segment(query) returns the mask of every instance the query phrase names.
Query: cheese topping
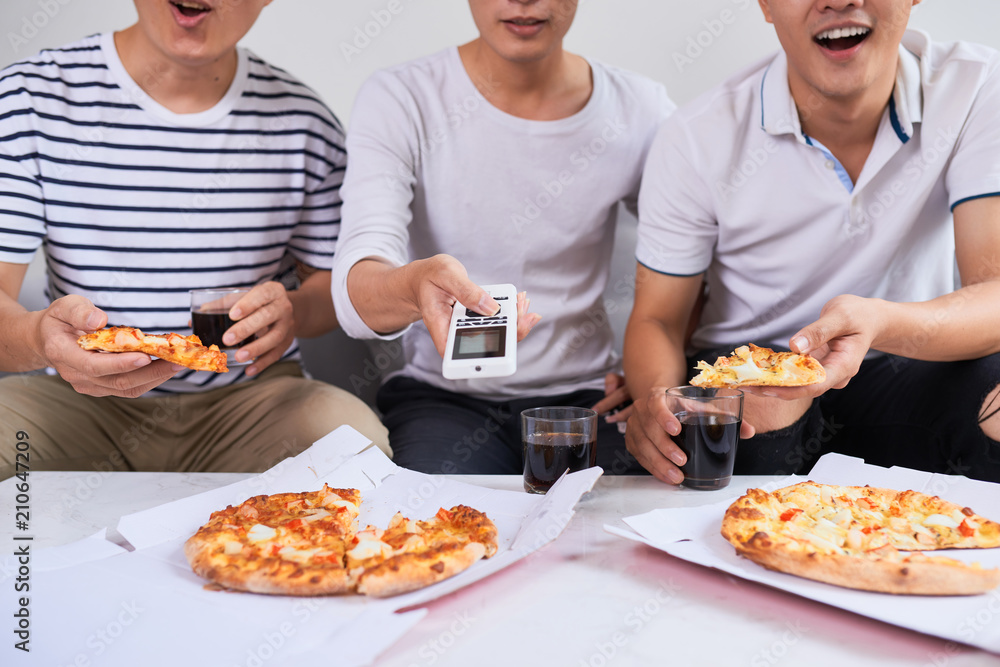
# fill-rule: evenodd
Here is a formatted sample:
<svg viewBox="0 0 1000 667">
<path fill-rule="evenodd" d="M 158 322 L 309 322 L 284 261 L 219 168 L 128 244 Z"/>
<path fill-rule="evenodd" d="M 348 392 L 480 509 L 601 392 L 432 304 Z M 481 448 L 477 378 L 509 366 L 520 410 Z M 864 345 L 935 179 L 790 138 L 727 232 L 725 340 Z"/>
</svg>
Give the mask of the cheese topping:
<svg viewBox="0 0 1000 667">
<path fill-rule="evenodd" d="M 247 538 L 250 542 L 254 542 L 273 539 L 277 535 L 277 531 L 273 528 L 259 523 L 250 528 L 247 534 Z"/>
<path fill-rule="evenodd" d="M 387 557 L 391 556 L 393 552 L 392 547 L 377 539 L 364 537 L 361 537 L 358 544 L 348 552 L 348 556 L 356 560 L 363 560 L 381 555 Z"/>
<path fill-rule="evenodd" d="M 763 370 L 758 367 L 753 360 L 752 355 L 748 355 L 743 364 L 728 367 L 736 374 L 736 379 L 731 382 L 737 382 L 755 380 L 764 376 Z"/>
</svg>

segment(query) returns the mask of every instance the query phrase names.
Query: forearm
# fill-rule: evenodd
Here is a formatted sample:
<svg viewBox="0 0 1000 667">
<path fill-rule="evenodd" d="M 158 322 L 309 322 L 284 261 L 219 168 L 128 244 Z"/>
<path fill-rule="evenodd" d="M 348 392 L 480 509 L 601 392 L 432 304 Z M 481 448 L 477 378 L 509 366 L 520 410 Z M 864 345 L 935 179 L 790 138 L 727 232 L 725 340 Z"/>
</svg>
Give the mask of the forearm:
<svg viewBox="0 0 1000 667">
<path fill-rule="evenodd" d="M 338 323 L 332 299 L 330 288 L 331 273 L 327 271 L 316 271 L 303 281 L 299 289 L 288 292 L 288 297 L 293 309 L 294 329 L 295 336 L 301 338 L 310 338 L 322 335 L 338 327 Z"/>
<path fill-rule="evenodd" d="M 878 321 L 877 333 L 871 345 L 873 349 L 910 358 L 929 361 L 953 361 L 979 358 L 1000 351 L 1000 338 L 996 333 L 1000 328 L 1000 278 L 967 286 L 951 293 L 929 301 L 916 303 L 894 303 L 878 300 L 871 300 Z"/>
<path fill-rule="evenodd" d="M 629 393 L 635 398 L 646 398 L 653 387 L 669 387 L 685 384 L 687 377 L 686 361 L 683 350 L 683 342 L 677 334 L 673 334 L 659 321 L 654 319 L 632 318 L 629 322 L 625 337 L 623 366 Z"/>
<path fill-rule="evenodd" d="M 0 356 L 0 372 L 25 372 L 46 367 L 48 363 L 39 344 L 39 322 L 43 311 L 31 312 L 9 297 L 0 292 Z"/>
<path fill-rule="evenodd" d="M 420 261 L 394 268 L 380 259 L 365 259 L 351 267 L 347 280 L 347 291 L 353 305 L 366 325 L 375 332 L 384 335 L 397 331 L 421 319 L 421 313 L 413 285 L 413 267 Z"/>
</svg>

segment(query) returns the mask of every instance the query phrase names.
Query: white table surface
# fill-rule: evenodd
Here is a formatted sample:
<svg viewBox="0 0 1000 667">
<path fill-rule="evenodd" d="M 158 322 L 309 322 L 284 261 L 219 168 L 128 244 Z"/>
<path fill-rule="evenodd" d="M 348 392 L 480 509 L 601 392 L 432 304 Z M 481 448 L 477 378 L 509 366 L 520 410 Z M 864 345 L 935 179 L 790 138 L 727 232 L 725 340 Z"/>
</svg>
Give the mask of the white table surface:
<svg viewBox="0 0 1000 667">
<path fill-rule="evenodd" d="M 657 550 L 604 532 L 605 523 L 624 527 L 621 518 L 657 508 L 691 506 L 719 501 L 770 481 L 764 477 L 737 477 L 727 490 L 706 492 L 670 487 L 645 477 L 602 477 L 580 503 L 576 515 L 556 542 L 505 570 L 428 605 L 428 615 L 381 656 L 376 664 L 397 667 L 432 665 L 550 665 L 557 667 L 621 665 L 740 666 L 900 666 L 957 667 L 1000 665 L 1000 656 L 889 625 L 683 561 Z M 108 527 L 111 540 L 122 542 L 114 528 L 118 517 L 242 479 L 248 475 L 233 473 L 163 473 L 31 472 L 31 531 L 36 549 L 71 542 Z M 0 549 L 13 550 L 15 478 L 0 482 Z M 455 479 L 500 489 L 521 489 L 520 476 L 464 476 Z M 15 595 L 7 584 L 1 595 Z"/>
</svg>

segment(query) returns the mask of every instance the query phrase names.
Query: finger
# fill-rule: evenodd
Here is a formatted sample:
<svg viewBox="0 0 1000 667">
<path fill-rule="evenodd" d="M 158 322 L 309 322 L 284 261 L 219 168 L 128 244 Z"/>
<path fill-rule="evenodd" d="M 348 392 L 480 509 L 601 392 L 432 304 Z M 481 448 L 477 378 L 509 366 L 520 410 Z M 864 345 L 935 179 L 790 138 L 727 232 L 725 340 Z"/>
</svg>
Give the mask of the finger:
<svg viewBox="0 0 1000 667">
<path fill-rule="evenodd" d="M 103 328 L 107 322 L 107 314 L 93 304 L 89 299 L 75 295 L 71 295 L 53 302 L 52 315 L 79 331 L 90 332 Z"/>
<path fill-rule="evenodd" d="M 455 276 L 456 280 L 453 289 L 448 290 L 458 301 L 468 309 L 472 310 L 482 315 L 489 316 L 496 315 L 500 310 L 500 306 L 488 292 L 467 278 L 462 278 Z"/>
<path fill-rule="evenodd" d="M 132 369 L 118 374 L 99 376 L 75 376 L 65 377 L 79 392 L 97 396 L 106 396 L 110 395 L 129 398 L 137 397 L 171 378 L 177 373 L 174 364 L 161 360 L 157 360 L 140 369 Z M 119 355 L 123 356 L 130 353 L 110 353 L 104 356 Z"/>
<path fill-rule="evenodd" d="M 453 311 L 453 307 L 447 307 L 443 305 L 430 312 L 424 312 L 422 316 L 425 325 L 440 356 L 444 358 L 451 319 Z"/>
<path fill-rule="evenodd" d="M 534 327 L 542 319 L 541 315 L 532 313 L 527 315 L 523 318 L 518 318 L 517 333 L 517 337 L 518 341 L 523 340 Z"/>
<path fill-rule="evenodd" d="M 83 375 L 92 378 L 97 378 L 115 376 L 126 374 L 151 365 L 154 360 L 149 355 L 138 352 L 111 352 L 85 351 L 80 349 L 82 356 L 78 364 L 76 359 L 66 358 L 67 363 Z"/>
<path fill-rule="evenodd" d="M 270 351 L 255 359 L 252 365 L 248 366 L 245 372 L 247 376 L 252 377 L 257 375 L 281 359 L 283 352 L 275 348 Z"/>
<path fill-rule="evenodd" d="M 607 417 L 607 422 L 617 422 L 623 425 L 634 413 L 634 405 L 628 405 L 616 413 L 613 413 Z"/>
<path fill-rule="evenodd" d="M 240 320 L 272 301 L 278 298 L 285 293 L 283 285 L 274 281 L 269 281 L 253 287 L 233 304 L 229 311 L 229 317 L 235 321 Z"/>
<path fill-rule="evenodd" d="M 284 287 L 278 283 L 269 282 L 255 287 L 238 301 L 230 310 L 229 316 L 236 323 L 223 334 L 223 343 L 230 346 L 239 344 L 281 322 L 290 328 L 292 313 L 292 307 Z"/>
<path fill-rule="evenodd" d="M 268 330 L 262 335 L 238 349 L 235 355 L 236 360 L 241 363 L 258 359 L 272 352 L 282 355 L 291 344 L 294 337 L 289 330 L 282 328 L 275 328 Z"/>
<path fill-rule="evenodd" d="M 663 454 L 655 442 L 643 428 L 643 421 L 635 415 L 629 422 L 626 431 L 626 438 L 627 448 L 644 468 L 659 480 L 669 484 L 680 484 L 683 480 L 683 474 L 676 465 Z"/>
<path fill-rule="evenodd" d="M 619 373 L 610 372 L 605 375 L 604 381 L 605 389 L 605 394 L 609 394 L 619 388 L 624 384 L 624 378 Z"/>
<path fill-rule="evenodd" d="M 740 439 L 747 439 L 752 438 L 756 434 L 756 430 L 754 426 L 749 422 L 745 420 L 742 420 L 740 430 Z"/>
<path fill-rule="evenodd" d="M 789 339 L 789 348 L 794 352 L 800 354 L 807 354 L 825 345 L 832 339 L 836 337 L 840 329 L 839 318 L 832 315 L 822 315 L 819 319 L 801 329 Z"/>
<path fill-rule="evenodd" d="M 629 399 L 629 395 L 626 388 L 622 387 L 613 391 L 604 397 L 591 408 L 600 414 L 602 414 L 619 407 Z"/>
</svg>

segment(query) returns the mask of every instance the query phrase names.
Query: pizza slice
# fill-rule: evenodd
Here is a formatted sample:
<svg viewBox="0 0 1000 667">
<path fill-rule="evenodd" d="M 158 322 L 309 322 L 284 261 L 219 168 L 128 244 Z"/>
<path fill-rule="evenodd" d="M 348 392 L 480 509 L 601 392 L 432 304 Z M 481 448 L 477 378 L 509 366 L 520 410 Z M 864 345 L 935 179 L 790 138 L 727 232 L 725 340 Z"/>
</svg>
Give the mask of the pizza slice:
<svg viewBox="0 0 1000 667">
<path fill-rule="evenodd" d="M 185 336 L 175 333 L 156 335 L 145 334 L 138 328 L 113 326 L 80 336 L 77 341 L 81 348 L 88 350 L 111 352 L 140 352 L 193 369 L 223 373 L 228 371 L 226 354 L 215 345 L 208 347 L 204 346 L 196 335 Z"/>
<path fill-rule="evenodd" d="M 356 524 L 361 498 L 358 489 L 335 489 L 325 485 L 320 491 L 255 496 L 237 506 L 214 512 L 208 521 L 184 545 L 185 554 L 195 574 L 227 588 L 258 593 L 307 596 L 345 593 L 353 590 L 354 584 L 345 567 L 345 554 Z"/>
<path fill-rule="evenodd" d="M 433 518 L 420 521 L 409 520 L 397 512 L 384 532 L 371 527 L 357 534 L 358 542 L 347 554 L 347 569 L 356 580 L 358 593 L 379 597 L 386 597 L 418 589 L 448 578 L 466 569 L 478 560 L 492 556 L 497 551 L 497 528 L 484 513 L 460 504 L 449 510 L 441 508 Z"/>
<path fill-rule="evenodd" d="M 691 380 L 691 385 L 706 387 L 781 386 L 791 387 L 815 384 L 825 380 L 826 374 L 821 364 L 814 357 L 788 352 L 778 352 L 768 348 L 759 347 L 751 343 L 737 348 L 730 357 L 719 357 L 712 366 L 704 361 L 697 362 L 696 369 L 701 372 Z"/>
<path fill-rule="evenodd" d="M 753 488 L 729 507 L 723 520 L 722 535 L 736 547 L 737 553 L 767 568 L 849 588 L 900 594 L 945 595 L 968 595 L 986 592 L 1000 585 L 1000 569 L 989 569 L 942 556 L 929 556 L 913 549 L 982 548 L 1000 546 L 1000 525 L 952 503 L 912 491 L 899 492 L 888 489 L 823 485 L 808 482 L 769 492 Z"/>
</svg>

